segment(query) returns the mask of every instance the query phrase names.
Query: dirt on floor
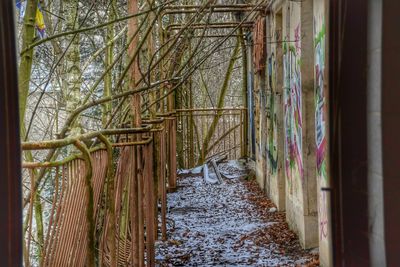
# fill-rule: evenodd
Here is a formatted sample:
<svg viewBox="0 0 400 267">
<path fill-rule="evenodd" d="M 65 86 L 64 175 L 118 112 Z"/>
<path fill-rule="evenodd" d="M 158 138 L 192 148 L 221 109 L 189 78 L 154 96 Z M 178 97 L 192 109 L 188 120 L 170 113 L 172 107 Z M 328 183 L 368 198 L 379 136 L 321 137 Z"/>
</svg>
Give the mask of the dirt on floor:
<svg viewBox="0 0 400 267">
<path fill-rule="evenodd" d="M 179 176 L 177 191 L 168 195 L 168 241 L 157 243 L 156 259 L 158 266 L 319 266 L 318 250 L 303 250 L 300 246 L 296 235 L 288 229 L 284 212 L 277 212 L 275 205 L 263 194 L 249 172 L 239 164 L 232 162 L 219 164 L 219 169 L 224 175 L 223 184 L 210 184 L 205 181 L 199 168 L 192 170 L 183 170 Z"/>
</svg>

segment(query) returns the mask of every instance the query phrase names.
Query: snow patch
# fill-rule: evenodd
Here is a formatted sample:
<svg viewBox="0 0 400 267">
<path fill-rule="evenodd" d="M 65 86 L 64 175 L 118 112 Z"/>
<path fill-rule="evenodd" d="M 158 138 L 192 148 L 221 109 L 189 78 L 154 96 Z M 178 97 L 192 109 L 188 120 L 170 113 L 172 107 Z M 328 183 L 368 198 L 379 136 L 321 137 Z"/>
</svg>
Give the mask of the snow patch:
<svg viewBox="0 0 400 267">
<path fill-rule="evenodd" d="M 281 253 L 278 245 L 272 242 L 266 245 L 257 244 L 252 238 L 243 238 L 256 231 L 277 223 L 273 221 L 267 221 L 259 212 L 256 206 L 245 197 L 252 194 L 240 178 L 229 180 L 222 184 L 217 183 L 216 175 L 208 167 L 204 167 L 204 176 L 208 177 L 205 182 L 201 174 L 197 176 L 181 177 L 178 181 L 179 186 L 177 191 L 168 195 L 168 203 L 169 209 L 168 220 L 174 222 L 169 225 L 168 234 L 168 241 L 156 243 L 157 266 L 283 266 L 294 266 L 299 263 L 305 263 L 310 259 L 302 255 L 296 255 Z M 247 170 L 242 168 L 235 160 L 219 164 L 220 171 L 224 170 L 227 175 L 234 177 L 246 176 Z M 271 208 L 267 211 L 273 212 Z"/>
<path fill-rule="evenodd" d="M 191 173 L 194 174 L 200 174 L 202 172 L 203 168 L 203 166 L 199 166 L 197 167 L 196 167 L 190 170 Z"/>
<path fill-rule="evenodd" d="M 187 174 L 191 173 L 190 172 L 190 170 L 186 169 L 178 169 L 177 172 L 178 175 Z"/>
</svg>

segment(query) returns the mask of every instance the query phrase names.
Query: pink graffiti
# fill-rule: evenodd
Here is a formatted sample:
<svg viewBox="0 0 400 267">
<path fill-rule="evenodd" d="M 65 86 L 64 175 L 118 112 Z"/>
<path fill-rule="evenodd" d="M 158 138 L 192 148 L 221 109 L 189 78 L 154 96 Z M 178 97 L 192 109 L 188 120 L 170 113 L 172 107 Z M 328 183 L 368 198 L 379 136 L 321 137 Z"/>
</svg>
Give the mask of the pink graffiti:
<svg viewBox="0 0 400 267">
<path fill-rule="evenodd" d="M 323 163 L 325 159 L 325 155 L 326 145 L 327 141 L 325 135 L 325 112 L 326 104 L 325 106 L 324 85 L 324 48 L 323 44 L 320 40 L 316 45 L 315 54 L 315 78 L 316 76 L 315 85 L 315 104 L 316 108 L 315 112 L 316 132 L 315 131 L 316 136 L 317 156 L 317 170 L 320 175 L 321 174 L 322 168 Z"/>
<path fill-rule="evenodd" d="M 320 200 L 319 214 L 320 214 L 319 226 L 320 230 L 320 240 L 326 239 L 328 236 L 328 215 L 326 197 L 326 193 L 325 191 L 321 191 Z"/>
<path fill-rule="evenodd" d="M 295 29 L 295 40 L 296 50 L 298 54 L 301 50 L 300 39 L 301 41 L 300 34 L 300 23 Z"/>
<path fill-rule="evenodd" d="M 300 177 L 304 182 L 302 155 L 302 130 L 301 87 L 301 83 L 300 64 L 297 59 L 298 54 L 293 50 L 289 50 L 284 57 L 284 71 L 288 88 L 285 95 L 285 116 L 286 136 L 285 149 L 286 159 L 285 166 L 287 175 L 291 184 L 293 168 L 297 169 Z M 291 78 L 290 74 L 294 75 Z"/>
</svg>

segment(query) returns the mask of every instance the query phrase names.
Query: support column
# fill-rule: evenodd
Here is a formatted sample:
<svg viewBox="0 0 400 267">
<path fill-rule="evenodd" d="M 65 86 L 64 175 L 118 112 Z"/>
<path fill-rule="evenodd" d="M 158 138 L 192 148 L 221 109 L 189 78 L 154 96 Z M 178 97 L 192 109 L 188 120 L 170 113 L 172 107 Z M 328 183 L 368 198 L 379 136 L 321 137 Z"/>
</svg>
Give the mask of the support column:
<svg viewBox="0 0 400 267">
<path fill-rule="evenodd" d="M 286 212 L 289 226 L 298 234 L 302 247 L 307 248 L 318 247 L 317 205 L 315 139 L 314 79 L 313 18 L 313 0 L 306 0 L 299 3 L 288 1 L 283 10 L 284 22 L 283 33 L 284 43 L 284 111 L 285 133 L 285 161 L 286 183 Z"/>
<path fill-rule="evenodd" d="M 316 151 L 315 132 L 316 134 L 315 115 L 314 78 L 314 37 L 313 24 L 314 20 L 313 11 L 313 0 L 307 0 L 302 2 L 301 9 L 301 72 L 302 100 L 303 138 L 302 152 L 303 158 L 303 198 L 304 232 L 303 246 L 307 248 L 318 246 L 318 219 L 317 198 Z"/>
<path fill-rule="evenodd" d="M 267 84 L 268 90 L 267 100 L 268 106 L 268 121 L 267 154 L 268 174 L 270 182 L 269 196 L 276 205 L 279 211 L 284 211 L 286 198 L 285 185 L 284 152 L 285 135 L 284 128 L 284 111 L 283 94 L 284 90 L 283 85 L 283 62 L 282 27 L 283 23 L 282 8 L 279 7 L 270 12 L 267 19 L 267 74 L 268 80 Z"/>
<path fill-rule="evenodd" d="M 326 34 L 329 25 L 326 23 L 328 16 L 326 0 L 313 0 L 314 18 L 314 78 L 315 126 L 316 160 L 317 189 L 318 197 L 318 228 L 319 250 L 320 262 L 322 266 L 332 266 L 332 242 L 330 204 L 330 192 L 326 188 L 330 188 L 331 178 L 329 174 L 329 154 L 328 150 L 329 138 L 328 134 L 330 125 L 328 124 L 329 116 L 328 111 L 329 101 L 327 55 L 328 55 L 327 39 Z"/>
</svg>

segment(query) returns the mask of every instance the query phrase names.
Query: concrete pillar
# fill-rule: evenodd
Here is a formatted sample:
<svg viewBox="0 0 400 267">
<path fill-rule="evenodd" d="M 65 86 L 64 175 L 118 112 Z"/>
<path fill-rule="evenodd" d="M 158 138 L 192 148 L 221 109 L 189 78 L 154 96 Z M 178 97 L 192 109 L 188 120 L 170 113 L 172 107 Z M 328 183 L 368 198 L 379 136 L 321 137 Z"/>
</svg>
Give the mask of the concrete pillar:
<svg viewBox="0 0 400 267">
<path fill-rule="evenodd" d="M 265 179 L 263 151 L 262 147 L 263 139 L 262 135 L 263 121 L 262 100 L 262 83 L 263 78 L 261 72 L 255 72 L 254 77 L 254 89 L 253 93 L 254 97 L 254 115 L 255 137 L 255 164 L 256 178 L 258 183 L 261 188 L 265 188 Z"/>
<path fill-rule="evenodd" d="M 275 17 L 276 31 L 275 33 L 278 44 L 276 47 L 276 88 L 275 92 L 276 110 L 276 118 L 277 136 L 276 134 L 278 152 L 277 153 L 277 173 L 276 180 L 278 196 L 276 202 L 279 210 L 284 210 L 286 203 L 285 180 L 284 157 L 284 147 L 285 142 L 284 138 L 278 138 L 284 136 L 284 117 L 283 94 L 283 57 L 282 36 L 283 18 L 282 14 L 282 10 L 280 10 Z"/>
<path fill-rule="evenodd" d="M 328 107 L 329 101 L 327 60 L 328 56 L 327 41 L 327 22 L 328 16 L 326 0 L 313 0 L 314 20 L 314 85 L 315 127 L 316 159 L 317 192 L 318 194 L 318 216 L 319 246 L 320 260 L 321 266 L 332 266 L 332 242 L 331 227 L 330 204 L 330 193 L 323 188 L 330 188 L 329 163 L 328 143 L 329 137 L 328 135 L 329 129 L 328 119 L 329 121 Z"/>
<path fill-rule="evenodd" d="M 283 70 L 282 27 L 283 21 L 282 12 L 282 8 L 279 7 L 269 14 L 267 18 L 267 76 L 267 133 L 267 141 L 266 145 L 267 161 L 267 181 L 269 181 L 267 191 L 270 198 L 276 205 L 279 211 L 285 211 L 285 182 L 284 159 L 284 131 L 283 88 Z"/>
<path fill-rule="evenodd" d="M 284 45 L 284 87 L 285 155 L 286 187 L 286 209 L 289 226 L 298 234 L 301 245 L 305 248 L 317 247 L 318 243 L 317 198 L 316 180 L 315 129 L 314 86 L 314 57 L 313 34 L 313 0 L 305 0 L 300 3 L 288 1 L 283 11 L 284 19 L 284 32 L 283 36 L 286 41 Z"/>
<path fill-rule="evenodd" d="M 313 0 L 307 0 L 302 2 L 301 9 L 301 45 L 302 49 L 301 56 L 302 94 L 303 103 L 302 107 L 303 119 L 303 187 L 304 214 L 305 222 L 304 226 L 305 234 L 304 247 L 314 247 L 318 246 L 317 193 L 316 162 L 316 141 L 315 111 L 314 84 L 314 38 L 313 23 L 314 19 L 313 12 Z"/>
</svg>

